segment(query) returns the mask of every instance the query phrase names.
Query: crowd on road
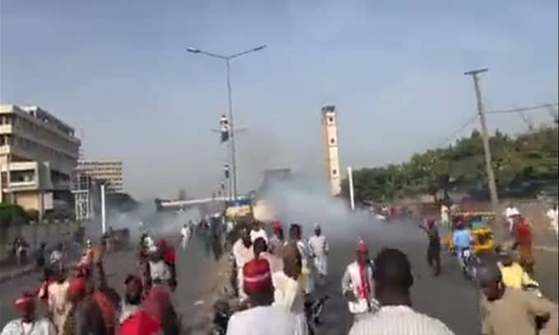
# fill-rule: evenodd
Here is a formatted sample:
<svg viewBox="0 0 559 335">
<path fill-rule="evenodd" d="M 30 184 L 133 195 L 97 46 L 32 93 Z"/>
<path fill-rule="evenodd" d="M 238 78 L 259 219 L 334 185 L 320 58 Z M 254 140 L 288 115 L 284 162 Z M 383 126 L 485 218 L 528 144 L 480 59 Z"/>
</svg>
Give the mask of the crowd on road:
<svg viewBox="0 0 559 335">
<path fill-rule="evenodd" d="M 107 248 L 105 239 L 96 245 L 87 240 L 83 256 L 75 265 L 69 265 L 62 247 L 56 248 L 44 262 L 44 281 L 37 290 L 23 292 L 13 305 L 21 316 L 5 325 L 0 335 L 24 334 L 39 335 L 63 334 L 128 335 L 181 334 L 181 324 L 172 301 L 177 285 L 177 253 L 172 243 L 164 239 L 154 240 L 140 223 L 141 236 L 137 254 L 138 273 L 129 274 L 122 284 L 123 296 L 107 284 L 103 261 Z M 253 221 L 248 224 L 236 224 L 220 216 L 194 224 L 190 222 L 180 227 L 179 246 L 185 250 L 192 236 L 198 236 L 204 248 L 219 258 L 224 250 L 230 249 L 233 262 L 232 282 L 235 296 L 233 312 L 226 316 L 216 334 L 237 335 L 267 334 L 274 335 L 312 335 L 321 333 L 319 314 L 326 297 L 318 296 L 321 288 L 329 281 L 328 260 L 330 250 L 328 240 L 319 224 L 315 224 L 311 236 L 304 238 L 302 225 L 292 223 L 284 236 L 284 226 L 279 222 L 272 223 L 270 234 L 262 223 Z M 354 262 L 348 264 L 339 286 L 353 320 L 349 335 L 385 334 L 390 335 L 452 335 L 453 331 L 441 321 L 413 309 L 410 291 L 414 282 L 411 265 L 406 254 L 395 248 L 385 248 L 371 256 L 366 239 L 356 239 Z M 512 225 L 513 244 L 499 247 L 499 263 L 485 262 L 477 265 L 475 275 L 482 297 L 480 303 L 484 335 L 558 334 L 558 306 L 544 298 L 531 277 L 532 265 L 530 224 L 517 212 Z M 427 259 L 436 277 L 441 273 L 440 253 L 442 248 L 438 228 L 452 220 L 441 215 L 441 220 L 428 219 L 421 227 L 428 236 Z M 470 248 L 472 241 L 469 223 L 454 219 L 453 245 L 460 263 L 462 251 Z M 516 250 L 520 255 L 517 261 Z"/>
</svg>

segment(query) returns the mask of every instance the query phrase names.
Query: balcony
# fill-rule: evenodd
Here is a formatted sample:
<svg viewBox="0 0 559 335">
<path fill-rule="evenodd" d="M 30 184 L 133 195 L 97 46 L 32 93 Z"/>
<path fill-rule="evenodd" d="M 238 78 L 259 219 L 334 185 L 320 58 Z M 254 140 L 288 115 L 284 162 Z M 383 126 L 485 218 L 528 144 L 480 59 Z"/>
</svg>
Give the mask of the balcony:
<svg viewBox="0 0 559 335">
<path fill-rule="evenodd" d="M 13 192 L 22 191 L 28 191 L 37 190 L 38 188 L 38 184 L 36 181 L 32 180 L 33 181 L 14 181 L 10 182 L 9 187 L 9 191 Z M 5 187 L 4 190 L 8 192 L 8 187 Z"/>
</svg>

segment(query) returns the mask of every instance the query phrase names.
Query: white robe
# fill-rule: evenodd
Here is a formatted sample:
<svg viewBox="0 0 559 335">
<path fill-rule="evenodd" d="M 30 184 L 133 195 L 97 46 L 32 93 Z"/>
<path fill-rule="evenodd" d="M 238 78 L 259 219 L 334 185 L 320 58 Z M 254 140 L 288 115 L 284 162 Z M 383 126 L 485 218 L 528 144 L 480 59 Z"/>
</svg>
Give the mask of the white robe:
<svg viewBox="0 0 559 335">
<path fill-rule="evenodd" d="M 273 306 L 261 306 L 234 313 L 231 317 L 229 321 L 226 334 L 231 335 L 292 335 L 296 334 L 295 329 L 296 321 L 294 315 L 281 308 Z"/>
<path fill-rule="evenodd" d="M 296 317 L 295 331 L 294 335 L 308 335 L 308 329 L 304 307 L 305 294 L 299 282 L 289 277 L 283 272 L 278 272 L 272 276 L 274 287 L 274 301 L 273 305 L 284 309 L 292 313 Z"/>
<path fill-rule="evenodd" d="M 310 238 L 308 242 L 309 249 L 311 257 L 313 257 L 314 261 L 314 265 L 319 275 L 327 276 L 327 255 L 329 251 L 329 247 L 324 235 L 317 236 L 315 235 Z"/>
<path fill-rule="evenodd" d="M 21 319 L 17 319 L 9 322 L 5 326 L 0 333 L 0 335 L 19 335 L 23 334 L 30 335 L 56 335 L 56 331 L 53 325 L 47 318 L 36 319 L 33 323 L 24 323 Z"/>
<path fill-rule="evenodd" d="M 357 262 L 353 262 L 347 267 L 342 279 L 342 291 L 344 294 L 348 291 L 352 291 L 357 300 L 355 301 L 348 301 L 348 307 L 351 314 L 360 314 L 369 312 L 373 312 L 378 308 L 378 304 L 374 297 L 374 281 L 372 275 L 372 266 L 367 266 L 367 278 L 369 282 L 369 297 L 363 297 L 360 292 L 361 282 L 361 278 L 359 266 Z M 371 310 L 368 309 L 370 305 Z"/>
<path fill-rule="evenodd" d="M 301 255 L 302 259 L 302 268 L 301 275 L 299 280 L 301 283 L 306 294 L 311 294 L 314 290 L 314 283 L 312 267 L 313 265 L 309 262 L 310 254 L 309 250 L 305 242 L 299 240 L 296 244 L 298 250 Z"/>
<path fill-rule="evenodd" d="M 232 251 L 235 261 L 237 273 L 237 286 L 239 294 L 239 297 L 243 300 L 247 298 L 245 291 L 244 293 L 243 280 L 243 267 L 246 263 L 254 258 L 254 255 L 252 247 L 245 247 L 241 238 L 233 245 Z"/>
</svg>

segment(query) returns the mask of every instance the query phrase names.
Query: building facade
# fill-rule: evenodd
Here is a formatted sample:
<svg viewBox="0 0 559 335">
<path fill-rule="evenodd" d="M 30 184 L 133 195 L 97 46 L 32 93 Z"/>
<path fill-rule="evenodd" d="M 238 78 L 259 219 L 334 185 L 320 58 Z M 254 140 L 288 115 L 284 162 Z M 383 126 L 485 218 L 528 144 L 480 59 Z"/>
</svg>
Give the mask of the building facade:
<svg viewBox="0 0 559 335">
<path fill-rule="evenodd" d="M 104 183 L 105 185 L 106 192 L 110 193 L 121 192 L 123 191 L 123 174 L 122 161 L 116 160 L 93 160 L 79 159 L 76 171 L 78 173 L 84 174 L 90 177 L 99 183 Z"/>
<path fill-rule="evenodd" d="M 341 190 L 340 164 L 339 153 L 337 128 L 336 111 L 336 107 L 332 105 L 328 106 L 324 106 L 321 111 L 322 115 L 323 140 L 325 144 L 327 174 L 330 186 L 330 191 L 333 196 L 340 194 Z"/>
<path fill-rule="evenodd" d="M 58 204 L 62 206 L 67 205 L 71 202 L 70 183 L 70 176 L 77 163 L 80 145 L 80 140 L 76 137 L 74 129 L 42 108 L 35 106 L 20 106 L 8 104 L 0 106 L 0 159 L 1 183 L 0 201 L 15 203 L 28 210 L 37 210 L 41 216 L 47 210 L 52 209 Z"/>
</svg>

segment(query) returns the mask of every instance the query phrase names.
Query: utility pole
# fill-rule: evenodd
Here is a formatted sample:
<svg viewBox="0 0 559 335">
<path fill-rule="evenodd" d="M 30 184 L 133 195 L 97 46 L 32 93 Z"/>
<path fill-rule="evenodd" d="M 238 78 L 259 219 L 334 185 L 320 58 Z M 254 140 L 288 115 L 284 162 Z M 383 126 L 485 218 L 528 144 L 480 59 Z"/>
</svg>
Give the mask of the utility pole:
<svg viewBox="0 0 559 335">
<path fill-rule="evenodd" d="M 492 159 L 488 132 L 485 115 L 479 83 L 478 74 L 489 71 L 487 68 L 482 68 L 465 72 L 464 75 L 470 75 L 473 79 L 477 103 L 478 114 L 481 126 L 481 130 L 483 143 L 487 176 L 491 202 L 495 211 L 499 203 L 496 184 L 492 163 Z"/>
</svg>

